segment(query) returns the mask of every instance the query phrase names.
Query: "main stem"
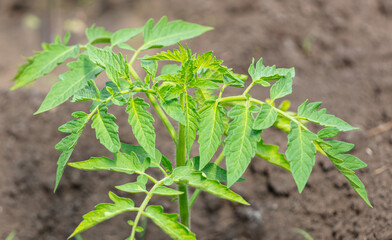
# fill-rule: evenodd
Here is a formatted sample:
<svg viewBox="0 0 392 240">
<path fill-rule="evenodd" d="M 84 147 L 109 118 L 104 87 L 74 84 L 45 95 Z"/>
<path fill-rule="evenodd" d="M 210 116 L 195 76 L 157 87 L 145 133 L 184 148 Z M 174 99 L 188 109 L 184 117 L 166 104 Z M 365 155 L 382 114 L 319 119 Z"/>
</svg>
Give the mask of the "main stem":
<svg viewBox="0 0 392 240">
<path fill-rule="evenodd" d="M 187 186 L 183 184 L 179 184 L 178 186 L 178 190 L 184 193 L 180 195 L 179 196 L 179 205 L 180 219 L 181 223 L 190 228 L 190 215 L 188 199 L 188 195 Z M 186 156 L 186 138 L 185 127 L 183 124 L 179 123 L 179 131 L 176 149 L 176 167 L 178 167 L 185 166 Z M 183 104 L 184 100 L 184 95 L 181 95 L 180 100 L 181 104 Z"/>
</svg>

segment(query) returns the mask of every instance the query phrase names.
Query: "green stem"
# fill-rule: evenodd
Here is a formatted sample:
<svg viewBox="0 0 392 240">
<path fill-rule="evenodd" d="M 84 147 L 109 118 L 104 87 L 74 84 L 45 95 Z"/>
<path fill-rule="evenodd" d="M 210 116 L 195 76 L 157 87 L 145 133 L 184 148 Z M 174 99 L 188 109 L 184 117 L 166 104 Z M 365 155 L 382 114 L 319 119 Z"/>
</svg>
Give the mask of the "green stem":
<svg viewBox="0 0 392 240">
<path fill-rule="evenodd" d="M 214 163 L 217 165 L 221 164 L 220 163 L 224 158 L 225 157 L 223 151 L 222 151 L 215 161 Z"/>
<path fill-rule="evenodd" d="M 182 184 L 178 184 L 178 190 L 184 193 L 179 196 L 179 205 L 180 219 L 181 223 L 190 228 L 190 214 L 188 202 L 188 190 L 186 185 Z M 185 127 L 183 124 L 179 123 L 179 134 L 176 147 L 176 167 L 178 167 L 185 166 L 186 156 L 186 136 Z M 180 102 L 183 106 L 184 102 L 184 95 L 183 93 L 180 97 Z"/>
<path fill-rule="evenodd" d="M 173 126 L 160 106 L 154 96 L 150 93 L 146 93 L 146 94 L 152 105 L 161 119 L 167 129 L 173 140 L 177 145 L 177 134 Z"/>
<path fill-rule="evenodd" d="M 141 51 L 142 51 L 142 47 L 140 47 L 140 48 L 136 50 L 128 64 L 130 67 L 130 68 L 134 68 L 132 67 L 134 62 L 136 59 L 136 58 Z"/>
<path fill-rule="evenodd" d="M 163 182 L 168 178 L 165 178 L 161 180 L 154 185 L 147 194 L 146 198 L 144 200 L 141 205 L 138 209 L 138 212 L 133 224 L 130 240 L 134 240 L 135 239 L 136 229 L 141 216 L 144 211 L 144 210 L 152 197 L 155 190 L 157 188 L 163 184 Z"/>
<path fill-rule="evenodd" d="M 199 195 L 200 195 L 201 191 L 200 189 L 196 189 L 189 200 L 189 207 L 192 208 L 195 202 Z"/>
<path fill-rule="evenodd" d="M 254 82 L 252 82 L 246 89 L 243 93 L 242 96 L 245 96 L 250 90 L 254 85 Z"/>
</svg>

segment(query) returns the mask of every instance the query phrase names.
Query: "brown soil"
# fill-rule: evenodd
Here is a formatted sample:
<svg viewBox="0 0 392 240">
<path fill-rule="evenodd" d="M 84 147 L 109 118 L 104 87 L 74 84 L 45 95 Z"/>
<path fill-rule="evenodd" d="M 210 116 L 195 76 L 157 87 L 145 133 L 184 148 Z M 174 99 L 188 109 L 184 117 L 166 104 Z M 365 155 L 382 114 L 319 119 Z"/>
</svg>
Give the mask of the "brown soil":
<svg viewBox="0 0 392 240">
<path fill-rule="evenodd" d="M 319 157 L 306 189 L 300 196 L 290 174 L 259 159 L 254 160 L 245 175 L 246 181 L 235 185 L 233 189 L 241 194 L 252 204 L 248 208 L 203 194 L 198 200 L 193 211 L 193 230 L 201 239 L 304 239 L 290 229 L 297 227 L 305 230 L 316 239 L 392 239 L 392 131 L 387 129 L 372 135 L 367 131 L 392 120 L 392 46 L 392 6 L 389 0 L 327 0 L 209 1 L 174 0 L 160 1 L 141 1 L 107 0 L 94 3 L 90 1 L 64 1 L 58 10 L 58 25 L 68 18 L 79 19 L 90 25 L 95 22 L 113 31 L 122 27 L 139 26 L 149 18 L 167 15 L 171 19 L 182 19 L 215 27 L 216 29 L 189 43 L 190 47 L 200 52 L 212 50 L 237 72 L 246 73 L 251 58 L 263 57 L 266 64 L 276 64 L 283 67 L 295 66 L 297 74 L 291 99 L 295 107 L 308 97 L 312 101 L 322 101 L 329 112 L 339 116 L 362 130 L 341 134 L 338 138 L 357 144 L 353 152 L 370 166 L 357 172 L 366 186 L 374 209 L 369 208 L 355 193 L 344 178 L 326 158 Z M 38 50 L 40 41 L 58 30 L 44 21 L 38 30 L 29 29 L 23 24 L 26 14 L 33 13 L 45 20 L 48 15 L 45 9 L 45 1 L 20 1 L 2 0 L 0 4 L 0 89 L 0 154 L 0 238 L 4 239 L 13 230 L 18 231 L 15 239 L 40 240 L 66 239 L 80 221 L 82 215 L 98 203 L 108 201 L 107 192 L 113 190 L 113 186 L 130 180 L 122 174 L 89 173 L 67 168 L 57 194 L 52 193 L 58 152 L 52 148 L 62 136 L 56 129 L 61 124 L 70 119 L 70 113 L 75 110 L 88 109 L 86 105 L 72 106 L 68 104 L 44 114 L 33 116 L 55 75 L 50 75 L 31 89 L 7 92 L 17 65 L 22 63 L 21 55 L 29 56 L 33 50 Z M 123 222 L 125 216 L 106 222 L 82 235 L 88 240 L 125 239 L 130 228 Z M 76 161 L 106 154 L 99 146 L 92 131 L 87 129 L 70 160 Z M 122 141 L 132 141 L 122 109 L 114 109 L 118 115 Z M 172 146 L 165 130 L 158 137 L 158 147 L 168 156 L 173 157 Z M 286 144 L 285 138 L 273 129 L 263 135 L 266 143 Z M 167 239 L 151 223 L 146 239 Z M 83 40 L 82 34 L 75 33 L 73 41 Z M 177 210 L 166 201 L 164 207 L 170 211 Z M 253 91 L 262 98 L 264 92 Z M 156 128 L 164 129 L 158 121 Z M 55 29 L 48 33 L 46 29 Z"/>
</svg>

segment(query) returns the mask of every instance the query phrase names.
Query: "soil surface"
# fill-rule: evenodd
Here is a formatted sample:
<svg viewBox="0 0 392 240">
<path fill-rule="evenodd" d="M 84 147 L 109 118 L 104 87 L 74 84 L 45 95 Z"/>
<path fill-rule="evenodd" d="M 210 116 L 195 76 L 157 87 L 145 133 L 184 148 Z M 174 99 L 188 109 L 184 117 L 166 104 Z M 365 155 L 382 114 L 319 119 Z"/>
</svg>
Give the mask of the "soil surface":
<svg viewBox="0 0 392 240">
<path fill-rule="evenodd" d="M 255 239 L 305 239 L 291 230 L 296 227 L 305 230 L 315 239 L 392 239 L 392 130 L 387 128 L 377 131 L 370 130 L 392 120 L 392 6 L 390 0 L 276 0 L 256 1 L 248 0 L 208 1 L 176 0 L 156 1 L 150 0 L 60 1 L 48 11 L 47 1 L 1 0 L 0 8 L 0 239 L 4 239 L 13 229 L 17 232 L 15 240 L 65 240 L 81 220 L 83 215 L 97 204 L 109 201 L 107 193 L 114 190 L 113 186 L 130 181 L 129 177 L 121 174 L 93 173 L 67 168 L 58 191 L 53 194 L 56 164 L 59 153 L 52 148 L 63 136 L 56 128 L 71 119 L 70 112 L 77 110 L 86 110 L 88 105 L 66 104 L 47 113 L 36 116 L 31 115 L 39 106 L 51 84 L 56 80 L 56 74 L 51 74 L 26 90 L 8 91 L 17 66 L 23 63 L 21 56 L 30 56 L 33 51 L 39 49 L 40 42 L 61 31 L 64 26 L 73 30 L 72 42 L 85 41 L 82 32 L 84 24 L 88 26 L 95 23 L 113 31 L 123 27 L 139 27 L 150 17 L 157 19 L 166 14 L 171 20 L 180 19 L 211 26 L 216 29 L 188 43 L 196 52 L 212 51 L 237 73 L 246 73 L 252 58 L 263 57 L 265 64 L 296 68 L 293 93 L 290 97 L 294 109 L 307 98 L 313 101 L 322 101 L 331 113 L 344 119 L 361 130 L 339 134 L 339 139 L 355 143 L 356 148 L 351 152 L 367 163 L 368 167 L 357 172 L 367 188 L 374 209 L 369 208 L 356 194 L 345 179 L 326 158 L 319 156 L 307 186 L 300 195 L 289 173 L 260 159 L 254 159 L 244 176 L 247 180 L 232 187 L 251 203 L 250 207 L 240 206 L 203 193 L 197 201 L 192 216 L 192 226 L 199 239 Z M 82 235 L 89 240 L 125 239 L 131 231 L 125 222 L 126 215 L 101 224 Z M 77 161 L 109 154 L 100 148 L 93 131 L 87 127 L 70 160 Z M 163 129 L 157 140 L 158 148 L 170 158 L 174 155 L 168 134 L 161 123 L 157 120 L 156 129 Z M 121 138 L 125 142 L 133 142 L 123 109 L 113 109 L 113 113 L 118 114 Z M 265 142 L 278 144 L 285 150 L 286 138 L 275 129 L 262 134 Z M 146 239 L 167 239 L 153 224 L 149 224 Z M 163 204 L 168 212 L 177 210 L 167 201 Z M 263 99 L 265 92 L 256 88 L 253 94 Z M 42 21 L 37 25 L 37 17 Z"/>
</svg>

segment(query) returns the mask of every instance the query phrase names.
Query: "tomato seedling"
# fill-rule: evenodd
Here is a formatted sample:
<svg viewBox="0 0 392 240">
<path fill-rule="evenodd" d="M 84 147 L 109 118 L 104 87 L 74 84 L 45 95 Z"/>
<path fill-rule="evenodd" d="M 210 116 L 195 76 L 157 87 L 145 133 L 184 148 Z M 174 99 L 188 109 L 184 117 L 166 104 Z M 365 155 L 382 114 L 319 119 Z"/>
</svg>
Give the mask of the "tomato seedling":
<svg viewBox="0 0 392 240">
<path fill-rule="evenodd" d="M 227 67 L 210 52 L 195 54 L 178 42 L 198 36 L 213 28 L 178 20 L 169 22 L 165 16 L 156 24 L 151 18 L 142 28 L 124 29 L 111 33 L 102 28 L 94 26 L 86 30 L 88 44 L 68 45 L 69 33 L 62 40 L 58 36 L 52 44 L 43 44 L 43 50 L 29 59 L 27 63 L 19 67 L 13 89 L 19 88 L 49 73 L 58 65 L 71 58 L 77 59 L 66 66 L 71 70 L 59 76 L 60 81 L 53 85 L 36 114 L 42 113 L 54 108 L 71 98 L 71 102 L 91 102 L 90 110 L 72 113 L 74 119 L 59 127 L 59 132 L 68 133 L 54 148 L 62 152 L 58 160 L 55 191 L 58 186 L 66 166 L 88 171 L 111 171 L 138 175 L 137 181 L 114 187 L 122 192 L 145 194 L 143 202 L 137 207 L 131 199 L 118 196 L 110 191 L 109 196 L 113 203 L 98 204 L 94 210 L 83 216 L 83 220 L 70 237 L 74 236 L 106 220 L 126 212 L 136 212 L 136 217 L 128 222 L 132 226 L 129 239 L 133 240 L 137 231 L 141 231 L 140 220 L 142 216 L 149 218 L 173 239 L 197 239 L 190 229 L 190 210 L 200 192 L 205 191 L 218 197 L 242 204 L 249 204 L 240 195 L 228 189 L 240 180 L 253 158 L 257 156 L 291 172 L 299 192 L 303 191 L 315 162 L 316 152 L 327 156 L 364 201 L 371 207 L 364 185 L 353 171 L 367 166 L 359 159 L 347 153 L 355 145 L 331 139 L 340 133 L 357 129 L 338 117 L 326 113 L 326 109 L 320 109 L 321 102 L 304 101 L 295 112 L 289 110 L 290 103 L 286 100 L 277 105 L 277 101 L 292 93 L 292 82 L 295 75 L 294 68 L 278 68 L 264 65 L 262 59 L 251 62 L 248 70 L 250 79 L 245 75 L 236 74 L 232 69 Z M 83 161 L 67 163 L 84 129 L 90 121 L 99 142 L 113 154 L 113 158 L 95 157 Z M 156 134 L 153 123 L 155 119 L 150 112 L 151 105 L 168 131 L 176 149 L 175 159 L 167 159 L 156 147 Z M 111 105 L 123 106 L 128 116 L 128 122 L 139 145 L 125 144 L 120 140 L 115 116 L 107 111 Z M 288 145 L 285 153 L 280 153 L 278 146 L 265 144 L 260 135 L 263 130 L 274 126 L 288 134 Z M 179 214 L 164 214 L 163 207 L 150 205 L 150 199 L 156 195 L 176 197 L 179 207 Z M 263 100 L 252 97 L 249 91 L 255 86 L 270 88 L 269 97 Z M 179 44 L 174 50 L 163 51 L 152 56 L 139 57 L 141 52 L 149 49 L 166 47 Z M 126 42 L 140 34 L 143 34 L 143 44 L 136 49 Z M 241 95 L 223 96 L 225 88 L 245 88 Z M 97 88 L 95 79 L 105 71 L 107 80 L 104 89 Z M 306 125 L 310 122 L 323 127 L 318 133 L 311 132 Z M 122 53 L 115 53 L 113 49 L 134 52 L 129 61 Z M 191 157 L 191 150 L 197 138 L 199 153 Z M 143 76 L 136 72 L 133 66 L 138 62 L 144 70 Z M 151 174 L 151 168 L 157 168 L 162 175 Z M 189 186 L 195 189 L 191 197 L 188 191 Z M 226 163 L 225 168 L 219 166 L 223 159 Z M 107 45 L 102 48 L 97 47 L 97 43 Z M 152 181 L 152 187 L 145 186 Z M 162 64 L 160 71 L 157 64 Z M 221 154 L 216 152 L 221 148 Z M 139 96 L 144 95 L 148 100 Z"/>
</svg>

